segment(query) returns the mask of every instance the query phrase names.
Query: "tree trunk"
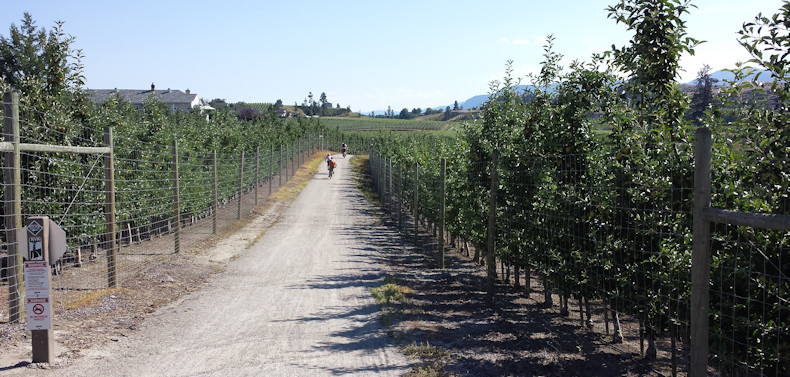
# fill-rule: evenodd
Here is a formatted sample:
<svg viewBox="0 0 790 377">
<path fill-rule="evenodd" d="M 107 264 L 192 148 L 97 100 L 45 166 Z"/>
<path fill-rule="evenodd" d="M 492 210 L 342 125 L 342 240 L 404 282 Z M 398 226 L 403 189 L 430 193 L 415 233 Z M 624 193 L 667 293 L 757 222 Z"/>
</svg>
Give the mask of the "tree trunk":
<svg viewBox="0 0 790 377">
<path fill-rule="evenodd" d="M 645 352 L 645 358 L 649 360 L 654 360 L 657 356 L 657 352 L 655 344 L 655 336 L 654 334 L 651 330 L 648 334 L 647 340 L 648 344 L 647 350 Z"/>
<path fill-rule="evenodd" d="M 525 265 L 525 270 L 524 275 L 525 273 L 525 293 L 527 297 L 529 297 L 531 293 L 531 269 L 529 265 L 527 265 L 526 267 Z"/>
<path fill-rule="evenodd" d="M 589 299 L 588 297 L 584 297 L 584 301 L 587 314 L 587 328 L 591 330 L 593 329 L 593 325 L 594 325 L 592 318 L 592 314 L 591 312 Z"/>
<path fill-rule="evenodd" d="M 548 308 L 552 306 L 553 302 L 552 298 L 551 291 L 547 276 L 544 276 L 544 280 L 543 284 L 544 288 L 544 306 Z"/>
<path fill-rule="evenodd" d="M 518 264 L 517 264 L 513 266 L 514 272 L 514 287 L 516 290 L 520 289 L 521 285 L 520 284 L 520 269 Z"/>
<path fill-rule="evenodd" d="M 620 326 L 619 315 L 610 302 L 610 307 L 613 325 L 613 336 L 612 343 L 623 343 L 623 338 L 622 331 Z"/>
</svg>

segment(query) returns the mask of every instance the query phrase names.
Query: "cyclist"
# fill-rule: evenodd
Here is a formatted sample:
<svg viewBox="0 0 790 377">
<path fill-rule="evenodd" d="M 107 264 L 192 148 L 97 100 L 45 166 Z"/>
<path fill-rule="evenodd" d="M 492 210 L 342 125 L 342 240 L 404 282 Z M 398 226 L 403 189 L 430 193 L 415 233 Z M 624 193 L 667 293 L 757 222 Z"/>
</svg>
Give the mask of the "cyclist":
<svg viewBox="0 0 790 377">
<path fill-rule="evenodd" d="M 332 157 L 329 153 L 326 158 L 327 165 L 328 171 L 328 175 L 330 179 L 331 179 L 335 165 L 335 163 Z"/>
<path fill-rule="evenodd" d="M 347 145 L 344 143 L 342 143 L 341 148 L 343 157 L 345 158 L 346 156 L 347 149 Z"/>
</svg>

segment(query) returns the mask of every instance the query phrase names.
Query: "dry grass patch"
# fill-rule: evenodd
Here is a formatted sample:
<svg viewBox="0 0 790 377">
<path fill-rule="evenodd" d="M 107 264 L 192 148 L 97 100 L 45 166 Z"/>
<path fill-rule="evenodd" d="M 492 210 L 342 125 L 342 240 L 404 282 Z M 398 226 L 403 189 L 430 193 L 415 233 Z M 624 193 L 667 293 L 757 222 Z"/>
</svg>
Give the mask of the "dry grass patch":
<svg viewBox="0 0 790 377">
<path fill-rule="evenodd" d="M 97 305 L 102 298 L 115 294 L 123 293 L 123 288 L 109 288 L 107 289 L 99 289 L 79 292 L 75 294 L 67 300 L 64 300 L 62 308 L 66 310 L 74 310 Z"/>
<path fill-rule="evenodd" d="M 416 365 L 408 372 L 403 376 L 414 377 L 439 377 L 450 376 L 454 375 L 446 370 L 447 363 L 450 359 L 450 355 L 448 351 L 441 347 L 433 346 L 426 341 L 424 345 L 422 344 L 413 343 L 401 347 L 400 351 L 406 356 L 413 359 L 419 359 L 420 363 Z"/>
<path fill-rule="evenodd" d="M 317 152 L 303 165 L 297 169 L 293 177 L 292 177 L 276 192 L 271 195 L 271 199 L 284 202 L 288 202 L 294 200 L 318 171 L 320 166 L 324 161 L 323 156 L 325 156 L 325 152 Z"/>
</svg>

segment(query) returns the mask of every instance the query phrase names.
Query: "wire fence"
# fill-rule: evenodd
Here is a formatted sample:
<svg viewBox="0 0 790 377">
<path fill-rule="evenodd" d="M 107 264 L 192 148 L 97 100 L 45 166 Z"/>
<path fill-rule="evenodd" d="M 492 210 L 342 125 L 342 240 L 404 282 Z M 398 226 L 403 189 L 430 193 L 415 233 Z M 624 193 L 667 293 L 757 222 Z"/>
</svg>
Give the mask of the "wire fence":
<svg viewBox="0 0 790 377">
<path fill-rule="evenodd" d="M 471 250 L 461 247 L 474 261 L 486 261 L 489 294 L 495 294 L 496 282 L 516 285 L 525 294 L 578 319 L 579 327 L 601 334 L 616 347 L 635 350 L 668 374 L 744 376 L 749 375 L 783 376 L 790 374 L 790 278 L 790 221 L 786 215 L 739 215 L 771 219 L 773 225 L 749 225 L 708 215 L 719 210 L 706 204 L 703 212 L 695 212 L 694 164 L 690 159 L 688 164 L 663 162 L 652 169 L 607 165 L 585 155 L 548 156 L 537 164 L 509 158 L 491 161 L 442 161 L 438 159 L 404 167 L 372 150 L 370 161 L 373 180 L 384 205 L 407 231 L 416 231 L 419 222 L 443 244 L 437 252 L 437 267 L 441 265 L 446 240 L 461 239 L 460 245 L 472 244 Z M 721 183 L 724 156 L 714 154 L 714 168 L 702 174 L 713 178 L 712 204 L 720 206 L 730 202 L 727 198 L 754 196 L 755 186 L 730 187 Z M 712 231 L 709 241 L 703 240 L 711 255 L 698 265 L 710 275 L 696 287 L 692 257 L 698 253 L 693 244 L 693 217 L 702 220 L 701 227 Z M 786 187 L 773 197 L 764 192 L 766 200 L 786 201 Z M 401 218 L 400 207 L 405 207 L 412 217 Z M 785 167 L 788 161 L 771 161 L 767 163 Z M 449 164 L 442 182 L 441 164 Z M 708 309 L 700 318 L 700 304 Z M 754 210 L 750 208 L 727 208 L 731 210 Z M 779 213 L 790 212 L 786 206 Z"/>
<path fill-rule="evenodd" d="M 190 150 L 176 145 L 156 145 L 112 134 L 111 130 L 84 126 L 84 130 L 64 130 L 59 126 L 19 118 L 18 103 L 4 97 L 3 186 L 3 223 L 0 275 L 0 325 L 25 322 L 24 286 L 17 234 L 21 232 L 24 218 L 46 215 L 66 232 L 68 248 L 63 258 L 53 263 L 51 288 L 56 292 L 53 305 L 62 308 L 80 300 L 83 292 L 119 287 L 130 288 L 146 276 L 146 265 L 180 254 L 200 254 L 202 245 L 227 230 L 290 179 L 301 164 L 321 147 L 327 150 L 338 150 L 342 140 L 350 144 L 352 149 L 363 150 L 362 141 L 352 138 L 346 141 L 340 133 L 328 131 L 306 134 L 289 143 L 261 140 L 260 144 L 268 147 L 245 153 L 224 153 Z M 13 128 L 36 131 L 36 135 L 14 134 Z M 62 145 L 41 147 L 41 140 L 60 141 Z M 22 113 L 35 114 L 36 109 L 23 109 Z M 54 148 L 58 151 L 39 151 Z"/>
</svg>

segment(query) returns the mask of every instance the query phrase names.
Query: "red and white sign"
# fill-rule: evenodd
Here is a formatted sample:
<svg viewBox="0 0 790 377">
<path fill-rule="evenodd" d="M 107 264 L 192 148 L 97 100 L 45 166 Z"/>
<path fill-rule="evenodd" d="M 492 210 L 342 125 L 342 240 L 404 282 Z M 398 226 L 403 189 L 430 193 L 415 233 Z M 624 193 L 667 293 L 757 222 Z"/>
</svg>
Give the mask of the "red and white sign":
<svg viewBox="0 0 790 377">
<path fill-rule="evenodd" d="M 50 274 L 48 262 L 44 261 L 25 261 L 24 264 L 25 292 L 27 297 L 48 297 L 50 290 Z"/>
<path fill-rule="evenodd" d="M 51 328 L 50 282 L 50 268 L 47 261 L 24 261 L 24 279 L 25 285 L 27 330 L 46 330 Z"/>
<path fill-rule="evenodd" d="M 49 297 L 41 297 L 39 298 L 26 298 L 27 328 L 29 330 L 46 330 L 51 328 L 51 318 L 50 301 Z"/>
</svg>

